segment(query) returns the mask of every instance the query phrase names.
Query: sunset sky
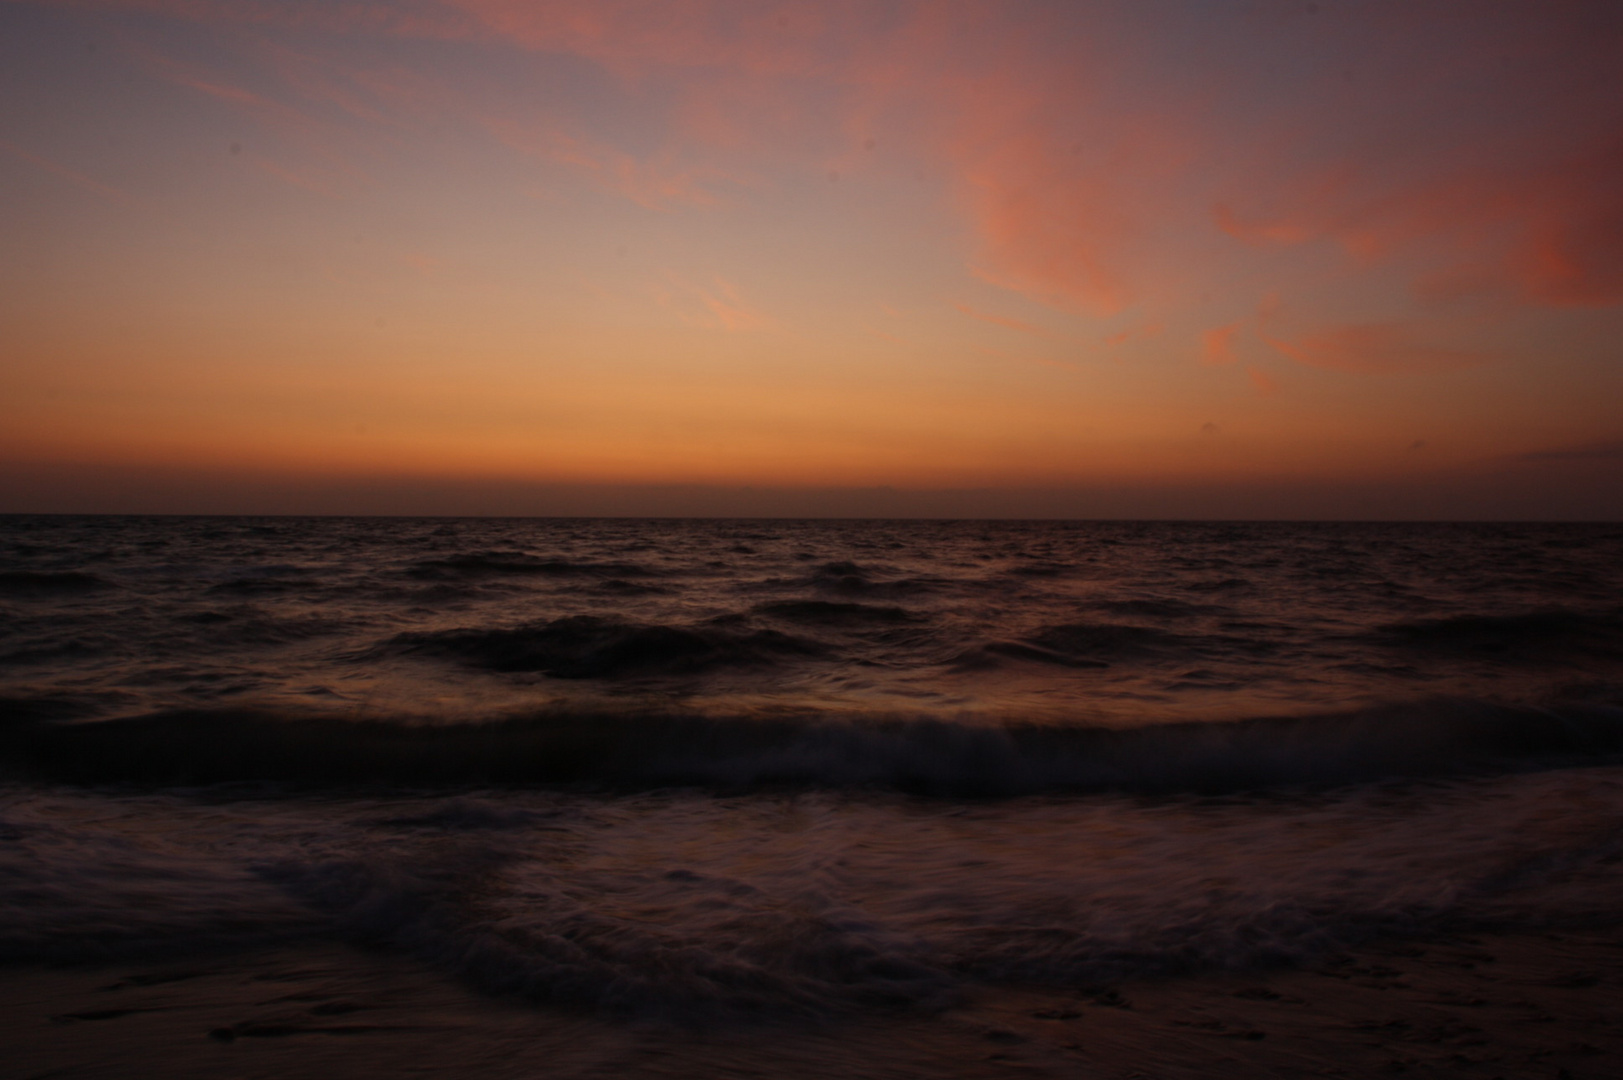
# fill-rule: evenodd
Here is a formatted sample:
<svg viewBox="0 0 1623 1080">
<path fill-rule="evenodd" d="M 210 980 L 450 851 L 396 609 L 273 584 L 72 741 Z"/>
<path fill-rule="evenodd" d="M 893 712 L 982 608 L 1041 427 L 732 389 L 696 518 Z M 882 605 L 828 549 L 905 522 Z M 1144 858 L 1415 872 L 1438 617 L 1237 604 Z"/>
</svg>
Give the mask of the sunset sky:
<svg viewBox="0 0 1623 1080">
<path fill-rule="evenodd" d="M 1288 517 L 1623 517 L 1623 4 L 1550 0 L 1234 0 L 707 2 L 703 0 L 102 0 L 0 3 L 0 511 L 134 511 Z"/>
</svg>

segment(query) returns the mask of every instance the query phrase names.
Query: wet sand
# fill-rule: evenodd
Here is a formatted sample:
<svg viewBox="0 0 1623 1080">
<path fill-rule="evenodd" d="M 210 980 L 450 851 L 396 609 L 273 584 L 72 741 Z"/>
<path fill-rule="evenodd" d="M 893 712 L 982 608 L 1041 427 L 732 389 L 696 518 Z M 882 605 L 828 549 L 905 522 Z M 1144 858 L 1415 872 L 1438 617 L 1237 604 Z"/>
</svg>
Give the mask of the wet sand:
<svg viewBox="0 0 1623 1080">
<path fill-rule="evenodd" d="M 1488 935 L 1374 945 L 1312 969 L 1134 981 L 1104 990 L 985 988 L 953 1010 L 934 1015 L 873 1015 L 827 1023 L 765 1023 L 698 1030 L 651 1022 L 625 1022 L 480 996 L 410 960 L 336 945 L 161 964 L 89 968 L 13 967 L 0 969 L 0 1076 L 21 1080 L 106 1077 L 243 1078 L 411 1076 L 506 1077 L 1100 1077 L 1139 1080 L 1153 1078 L 1430 1076 L 1583 1080 L 1617 1075 L 1623 1056 L 1623 927 L 1574 933 Z"/>
</svg>

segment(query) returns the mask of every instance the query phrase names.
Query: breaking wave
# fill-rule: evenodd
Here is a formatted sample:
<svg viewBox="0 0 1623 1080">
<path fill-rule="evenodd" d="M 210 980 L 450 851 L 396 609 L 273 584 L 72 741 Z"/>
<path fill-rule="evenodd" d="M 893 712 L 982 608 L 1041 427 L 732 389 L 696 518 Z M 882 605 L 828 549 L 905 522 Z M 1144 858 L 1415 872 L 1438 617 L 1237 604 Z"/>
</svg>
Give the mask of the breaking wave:
<svg viewBox="0 0 1623 1080">
<path fill-rule="evenodd" d="M 931 1009 L 953 1004 L 975 981 L 1101 988 L 1126 977 L 1310 963 L 1372 936 L 1613 921 L 1623 839 L 1613 809 L 1622 783 L 1615 770 L 1589 769 L 1396 788 L 1377 784 L 1293 799 L 1030 799 L 968 805 L 861 796 L 715 798 L 695 790 L 600 798 L 560 792 L 392 793 L 302 799 L 262 789 L 144 794 L 38 790 L 10 800 L 0 815 L 0 958 L 82 961 L 149 955 L 176 957 L 301 940 L 338 940 L 411 954 L 481 989 L 582 1009 L 704 1022 L 741 1016 L 833 1015 L 882 1006 Z"/>
<path fill-rule="evenodd" d="M 52 723 L 49 710 L 14 701 L 1 703 L 0 760 L 29 774 L 70 781 L 175 784 L 270 781 L 304 785 L 582 785 L 620 790 L 691 786 L 736 790 L 789 787 L 878 789 L 947 797 L 1096 791 L 1217 793 L 1344 784 L 1388 777 L 1449 775 L 1611 759 L 1623 751 L 1623 709 L 1606 704 L 1534 708 L 1457 701 L 1426 702 L 1326 715 L 1111 729 L 1019 724 L 988 726 L 937 718 L 728 718 L 675 714 L 555 714 L 463 724 L 342 721 L 329 716 L 287 717 L 267 713 L 193 710 L 90 723 Z"/>
</svg>

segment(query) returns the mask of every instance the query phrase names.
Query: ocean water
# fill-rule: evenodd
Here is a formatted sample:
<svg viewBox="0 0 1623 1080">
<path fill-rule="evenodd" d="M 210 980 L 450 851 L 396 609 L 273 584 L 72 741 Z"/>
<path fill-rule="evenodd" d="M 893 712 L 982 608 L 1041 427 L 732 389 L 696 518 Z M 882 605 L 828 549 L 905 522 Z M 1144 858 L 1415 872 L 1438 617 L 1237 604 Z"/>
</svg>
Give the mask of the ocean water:
<svg viewBox="0 0 1623 1080">
<path fill-rule="evenodd" d="M 1291 524 L 49 517 L 0 517 L 0 961 L 168 958 L 335 938 L 406 953 L 484 990 L 603 1013 L 700 1019 L 944 1007 L 989 982 L 1097 987 L 1138 975 L 1307 963 L 1371 937 L 1611 922 L 1623 891 L 1623 526 L 1605 525 Z"/>
</svg>

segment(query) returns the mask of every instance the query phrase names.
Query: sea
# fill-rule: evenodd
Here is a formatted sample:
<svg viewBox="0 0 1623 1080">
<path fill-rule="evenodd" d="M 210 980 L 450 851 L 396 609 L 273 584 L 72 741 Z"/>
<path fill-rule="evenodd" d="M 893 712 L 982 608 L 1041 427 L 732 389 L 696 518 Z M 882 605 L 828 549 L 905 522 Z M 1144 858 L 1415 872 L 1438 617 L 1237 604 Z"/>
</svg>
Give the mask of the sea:
<svg viewBox="0 0 1623 1080">
<path fill-rule="evenodd" d="M 1291 523 L 1 516 L 0 534 L 0 962 L 93 964 L 212 955 L 335 940 L 401 955 L 487 995 L 610 1016 L 709 1023 L 948 1008 L 985 986 L 1105 987 L 1126 979 L 1314 964 L 1368 940 L 1613 923 L 1623 898 L 1623 526 L 1608 524 Z"/>
</svg>

